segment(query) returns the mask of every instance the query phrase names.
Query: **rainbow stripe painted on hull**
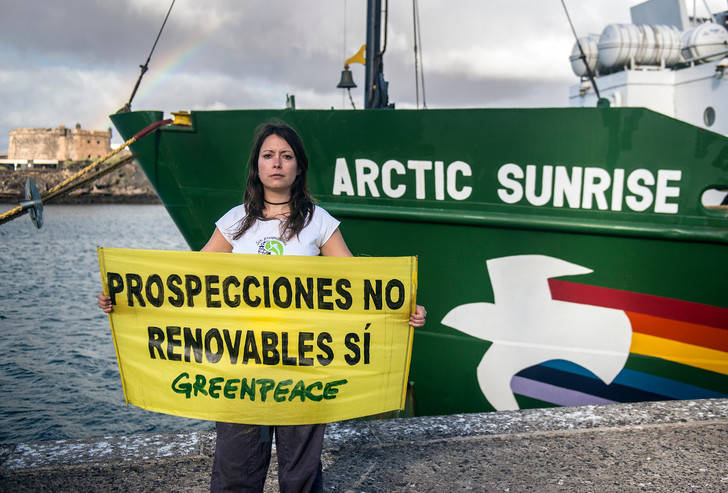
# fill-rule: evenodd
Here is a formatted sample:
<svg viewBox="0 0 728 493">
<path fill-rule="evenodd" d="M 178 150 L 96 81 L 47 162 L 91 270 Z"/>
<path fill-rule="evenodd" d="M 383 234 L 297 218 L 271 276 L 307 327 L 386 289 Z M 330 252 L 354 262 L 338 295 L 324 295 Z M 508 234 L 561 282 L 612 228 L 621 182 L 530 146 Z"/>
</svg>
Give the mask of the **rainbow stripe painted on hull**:
<svg viewBox="0 0 728 493">
<path fill-rule="evenodd" d="M 589 371 L 573 363 L 561 360 L 549 361 L 519 372 L 512 380 L 511 387 L 516 395 L 556 405 L 578 405 L 675 399 L 719 398 L 728 396 L 728 309 L 664 297 L 575 283 L 551 278 L 548 283 L 554 300 L 625 310 L 632 326 L 632 340 L 630 355 L 624 368 L 610 385 L 606 385 Z"/>
</svg>

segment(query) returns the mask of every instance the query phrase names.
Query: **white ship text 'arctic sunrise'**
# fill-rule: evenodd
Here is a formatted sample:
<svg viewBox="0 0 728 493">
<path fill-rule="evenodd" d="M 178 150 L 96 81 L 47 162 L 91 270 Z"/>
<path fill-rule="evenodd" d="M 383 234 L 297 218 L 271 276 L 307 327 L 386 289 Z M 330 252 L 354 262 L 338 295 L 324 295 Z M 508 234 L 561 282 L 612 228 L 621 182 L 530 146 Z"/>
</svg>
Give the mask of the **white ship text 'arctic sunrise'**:
<svg viewBox="0 0 728 493">
<path fill-rule="evenodd" d="M 550 165 L 541 166 L 507 163 L 500 166 L 497 173 L 497 197 L 505 204 L 526 203 L 536 207 L 549 206 L 561 208 L 643 212 L 650 210 L 656 213 L 677 214 L 682 171 L 665 169 L 654 171 L 642 168 L 629 171 L 620 168 L 608 170 L 599 167 Z M 389 159 L 381 165 L 369 159 L 355 159 L 351 170 L 345 158 L 341 157 L 336 160 L 332 195 L 401 198 L 414 186 L 414 197 L 419 200 L 467 200 L 474 190 L 471 185 L 472 169 L 465 161 L 455 161 L 448 164 L 442 161 L 408 160 L 404 162 Z"/>
</svg>

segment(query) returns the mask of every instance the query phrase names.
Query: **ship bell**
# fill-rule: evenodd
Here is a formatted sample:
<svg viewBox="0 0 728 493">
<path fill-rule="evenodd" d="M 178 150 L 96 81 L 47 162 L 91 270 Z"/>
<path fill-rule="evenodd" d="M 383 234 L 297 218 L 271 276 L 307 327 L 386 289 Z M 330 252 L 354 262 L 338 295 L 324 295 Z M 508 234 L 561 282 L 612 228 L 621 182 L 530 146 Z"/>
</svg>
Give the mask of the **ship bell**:
<svg viewBox="0 0 728 493">
<path fill-rule="evenodd" d="M 340 81 L 336 87 L 341 88 L 349 89 L 357 87 L 353 79 L 352 73 L 347 64 L 344 68 L 341 73 L 341 77 Z"/>
</svg>

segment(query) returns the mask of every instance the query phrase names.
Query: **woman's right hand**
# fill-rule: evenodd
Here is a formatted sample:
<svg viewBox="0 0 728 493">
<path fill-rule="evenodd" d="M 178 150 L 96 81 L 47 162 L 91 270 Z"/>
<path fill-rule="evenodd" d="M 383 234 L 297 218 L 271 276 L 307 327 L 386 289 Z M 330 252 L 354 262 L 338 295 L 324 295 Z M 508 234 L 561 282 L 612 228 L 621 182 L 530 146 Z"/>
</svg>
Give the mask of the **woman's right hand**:
<svg viewBox="0 0 728 493">
<path fill-rule="evenodd" d="M 102 293 L 100 293 L 97 298 L 97 303 L 100 309 L 101 309 L 106 313 L 110 313 L 113 309 L 110 297 Z"/>
</svg>

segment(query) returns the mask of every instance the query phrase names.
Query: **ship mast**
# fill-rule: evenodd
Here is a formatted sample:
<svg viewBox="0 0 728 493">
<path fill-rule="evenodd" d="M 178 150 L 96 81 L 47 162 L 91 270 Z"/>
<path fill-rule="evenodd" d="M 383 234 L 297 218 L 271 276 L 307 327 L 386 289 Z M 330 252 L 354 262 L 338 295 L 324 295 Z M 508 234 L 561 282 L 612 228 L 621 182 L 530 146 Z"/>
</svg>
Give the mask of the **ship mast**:
<svg viewBox="0 0 728 493">
<path fill-rule="evenodd" d="M 384 48 L 380 51 L 382 4 L 382 0 L 367 0 L 367 25 L 365 79 L 365 108 L 393 108 L 395 104 L 390 104 L 388 100 L 388 82 L 384 80 L 383 69 L 383 56 L 386 49 L 386 39 L 387 27 L 385 19 L 385 35 Z"/>
</svg>

